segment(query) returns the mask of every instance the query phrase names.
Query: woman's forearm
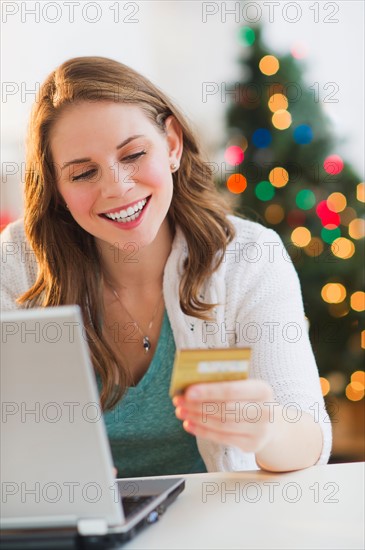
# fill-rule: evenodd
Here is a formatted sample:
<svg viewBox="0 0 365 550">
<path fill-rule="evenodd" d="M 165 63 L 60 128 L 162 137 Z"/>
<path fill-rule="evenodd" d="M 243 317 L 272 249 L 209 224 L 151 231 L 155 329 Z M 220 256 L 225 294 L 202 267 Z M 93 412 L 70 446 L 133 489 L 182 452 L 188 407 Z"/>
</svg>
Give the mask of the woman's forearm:
<svg viewBox="0 0 365 550">
<path fill-rule="evenodd" d="M 273 419 L 274 429 L 274 435 L 268 444 L 255 455 L 256 461 L 260 468 L 270 471 L 276 472 L 297 470 L 312 466 L 318 461 L 322 450 L 323 440 L 321 428 L 320 426 L 309 413 L 302 412 L 300 419 L 296 422 L 289 422 L 282 407 L 275 407 L 275 414 Z"/>
</svg>

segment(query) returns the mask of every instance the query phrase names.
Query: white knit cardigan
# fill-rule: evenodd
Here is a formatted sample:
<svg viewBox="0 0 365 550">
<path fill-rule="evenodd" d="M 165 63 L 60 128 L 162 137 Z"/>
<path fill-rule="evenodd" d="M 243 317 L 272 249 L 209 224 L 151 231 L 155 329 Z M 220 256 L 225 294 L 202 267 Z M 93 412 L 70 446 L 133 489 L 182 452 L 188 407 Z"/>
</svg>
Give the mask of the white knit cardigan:
<svg viewBox="0 0 365 550">
<path fill-rule="evenodd" d="M 228 247 L 223 262 L 201 290 L 201 297 L 207 302 L 220 304 L 214 310 L 216 322 L 208 322 L 183 314 L 179 304 L 179 286 L 184 260 L 188 253 L 186 240 L 181 229 L 177 227 L 170 254 L 165 267 L 163 281 L 164 300 L 174 336 L 176 348 L 212 348 L 217 347 L 248 346 L 252 348 L 249 376 L 267 381 L 273 389 L 275 401 L 285 407 L 286 418 L 293 422 L 298 420 L 302 411 L 310 413 L 321 426 L 323 439 L 322 452 L 317 464 L 327 464 L 331 452 L 332 434 L 330 419 L 326 411 L 319 381 L 318 371 L 309 339 L 298 276 L 282 242 L 277 233 L 257 223 L 234 216 L 228 216 L 236 230 L 236 237 Z M 17 309 L 15 299 L 34 283 L 37 271 L 36 260 L 25 237 L 22 219 L 8 225 L 1 234 L 1 247 L 2 251 L 1 310 Z M 244 452 L 236 447 L 218 444 L 209 440 L 197 437 L 198 448 L 208 471 L 234 471 L 259 469 L 254 453 Z"/>
</svg>

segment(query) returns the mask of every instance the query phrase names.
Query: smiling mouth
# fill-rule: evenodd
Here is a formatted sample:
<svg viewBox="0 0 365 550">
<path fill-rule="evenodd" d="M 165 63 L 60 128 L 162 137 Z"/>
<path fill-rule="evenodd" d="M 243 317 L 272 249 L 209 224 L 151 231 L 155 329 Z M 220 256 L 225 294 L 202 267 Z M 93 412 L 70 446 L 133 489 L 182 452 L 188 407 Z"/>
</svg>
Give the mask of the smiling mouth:
<svg viewBox="0 0 365 550">
<path fill-rule="evenodd" d="M 123 223 L 127 223 L 136 219 L 140 216 L 147 203 L 150 201 L 151 195 L 146 198 L 142 200 L 137 203 L 132 207 L 128 207 L 127 209 L 122 209 L 117 212 L 105 214 L 100 214 L 100 216 L 110 220 L 119 222 Z"/>
</svg>

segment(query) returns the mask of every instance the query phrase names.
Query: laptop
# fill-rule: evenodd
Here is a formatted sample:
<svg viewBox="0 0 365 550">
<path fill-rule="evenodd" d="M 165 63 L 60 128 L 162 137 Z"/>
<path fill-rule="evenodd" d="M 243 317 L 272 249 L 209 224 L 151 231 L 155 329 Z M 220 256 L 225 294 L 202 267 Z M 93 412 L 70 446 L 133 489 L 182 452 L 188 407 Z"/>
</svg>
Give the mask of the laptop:
<svg viewBox="0 0 365 550">
<path fill-rule="evenodd" d="M 127 478 L 116 480 L 113 474 L 113 461 L 100 405 L 97 384 L 91 360 L 80 308 L 74 305 L 1 312 L 1 462 L 1 548 L 37 549 L 68 548 L 113 548 L 129 540 L 141 529 L 157 521 L 185 487 L 184 478 Z"/>
</svg>

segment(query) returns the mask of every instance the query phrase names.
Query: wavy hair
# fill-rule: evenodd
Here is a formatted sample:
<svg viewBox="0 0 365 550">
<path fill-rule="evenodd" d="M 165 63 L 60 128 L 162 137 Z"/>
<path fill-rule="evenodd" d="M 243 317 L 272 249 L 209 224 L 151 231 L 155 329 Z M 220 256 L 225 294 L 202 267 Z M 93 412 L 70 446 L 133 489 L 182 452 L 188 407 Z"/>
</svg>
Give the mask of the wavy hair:
<svg viewBox="0 0 365 550">
<path fill-rule="evenodd" d="M 37 278 L 33 286 L 16 300 L 25 307 L 47 307 L 78 303 L 81 309 L 93 365 L 102 382 L 100 397 L 102 409 L 113 408 L 123 395 L 130 381 L 128 370 L 118 359 L 102 333 L 103 293 L 103 277 L 100 256 L 93 236 L 78 225 L 68 211 L 56 185 L 57 176 L 50 146 L 50 131 L 65 109 L 79 101 L 111 101 L 138 105 L 160 130 L 164 134 L 166 118 L 173 114 L 181 127 L 183 136 L 183 152 L 179 170 L 173 173 L 173 195 L 168 214 L 168 221 L 173 229 L 179 225 L 187 241 L 188 253 L 179 289 L 180 307 L 184 313 L 202 319 L 210 319 L 209 313 L 215 305 L 202 302 L 199 298 L 199 291 L 204 281 L 221 265 L 227 246 L 235 236 L 234 227 L 227 217 L 232 209 L 215 187 L 211 169 L 203 160 L 197 140 L 181 112 L 173 104 L 154 84 L 131 68 L 112 59 L 92 56 L 73 58 L 65 62 L 49 75 L 41 87 L 31 113 L 27 136 L 24 219 L 25 234 L 34 252 L 38 266 Z M 115 368 L 119 376 L 119 385 L 115 386 Z"/>
</svg>

